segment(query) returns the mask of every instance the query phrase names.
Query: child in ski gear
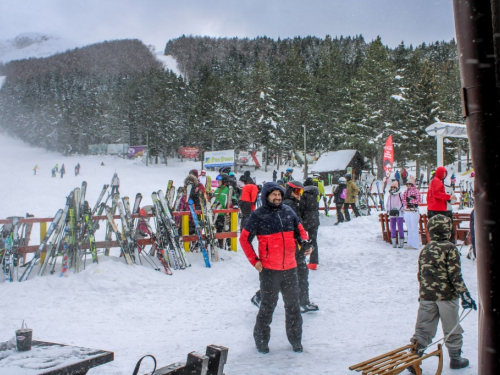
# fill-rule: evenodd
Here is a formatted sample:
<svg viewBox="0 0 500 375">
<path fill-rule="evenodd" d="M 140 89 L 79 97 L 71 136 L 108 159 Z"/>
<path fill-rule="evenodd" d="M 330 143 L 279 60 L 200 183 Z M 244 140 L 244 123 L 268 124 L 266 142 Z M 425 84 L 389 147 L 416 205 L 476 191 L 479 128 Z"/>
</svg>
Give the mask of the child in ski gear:
<svg viewBox="0 0 500 375">
<path fill-rule="evenodd" d="M 407 182 L 407 189 L 403 192 L 402 197 L 404 208 L 404 220 L 406 224 L 408 237 L 407 240 L 407 248 L 420 249 L 419 224 L 419 220 L 420 216 L 419 211 L 419 205 L 421 202 L 421 193 L 415 185 L 415 179 L 411 176 Z"/>
<path fill-rule="evenodd" d="M 59 167 L 57 163 L 55 166 L 55 169 L 56 173 L 59 173 Z"/>
<path fill-rule="evenodd" d="M 450 368 L 455 369 L 463 368 L 469 366 L 469 361 L 461 356 L 461 350 L 463 342 L 463 330 L 459 323 L 459 296 L 462 300 L 462 307 L 465 309 L 472 308 L 477 311 L 476 303 L 472 298 L 463 280 L 460 261 L 460 253 L 453 243 L 449 241 L 452 231 L 452 219 L 438 213 L 428 221 L 428 228 L 431 241 L 423 248 L 419 256 L 418 266 L 419 296 L 419 307 L 414 335 L 410 341 L 418 343 L 417 350 L 424 350 L 426 346 L 430 344 L 436 333 L 437 327 L 440 319 L 444 334 L 447 338 L 445 342 L 450 358 Z M 451 330 L 456 326 L 455 331 Z"/>
<path fill-rule="evenodd" d="M 287 337 L 294 351 L 302 353 L 302 319 L 300 311 L 297 270 L 296 251 L 297 243 L 302 244 L 308 240 L 308 236 L 298 217 L 292 209 L 282 203 L 285 192 L 283 188 L 273 182 L 265 183 L 262 189 L 263 204 L 251 214 L 240 236 L 240 244 L 249 261 L 259 272 L 261 291 L 262 296 L 254 330 L 254 339 L 258 351 L 262 353 L 269 353 L 270 327 L 272 317 L 278 301 L 279 294 L 281 291 L 285 307 Z M 252 242 L 257 235 L 259 245 L 257 255 L 254 249 Z M 307 245 L 300 250 L 304 251 Z"/>
<path fill-rule="evenodd" d="M 51 174 L 52 172 L 52 177 L 56 177 L 56 171 L 55 166 L 53 169 L 52 167 Z"/>
<path fill-rule="evenodd" d="M 300 217 L 304 227 L 307 232 L 312 243 L 313 249 L 307 267 L 312 270 L 316 270 L 319 262 L 319 257 L 317 240 L 318 228 L 320 224 L 319 213 L 319 204 L 317 199 L 320 194 L 318 187 L 314 185 L 314 182 L 312 178 L 307 178 L 304 184 L 304 191 L 299 202 L 300 213 L 299 217 Z"/>
<path fill-rule="evenodd" d="M 335 188 L 334 193 L 334 203 L 336 204 L 337 218 L 337 223 L 334 224 L 337 225 L 340 223 L 344 222 L 344 217 L 342 211 L 347 195 L 347 188 L 346 181 L 345 177 L 340 177 L 338 181 L 339 185 Z"/>
<path fill-rule="evenodd" d="M 33 167 L 34 174 L 35 176 L 38 169 L 39 169 L 38 165 L 35 165 L 34 169 Z"/>
<path fill-rule="evenodd" d="M 112 179 L 111 184 L 112 191 L 111 189 L 111 195 L 118 194 L 119 194 L 120 180 L 116 172 L 115 172 Z"/>
<path fill-rule="evenodd" d="M 347 181 L 347 196 L 345 199 L 344 207 L 345 221 L 350 221 L 349 206 L 352 208 L 356 218 L 360 216 L 359 210 L 356 205 L 356 202 L 359 191 L 359 189 L 352 179 L 352 175 L 348 173 L 344 176 Z"/>
<path fill-rule="evenodd" d="M 403 204 L 401 194 L 399 190 L 398 182 L 394 181 L 391 185 L 389 190 L 389 194 L 386 203 L 386 210 L 389 214 L 390 220 L 391 242 L 395 248 L 398 244 L 401 249 L 404 244 L 404 233 L 402 212 L 403 210 Z M 396 238 L 398 234 L 399 238 L 399 243 Z M 396 234 L 396 227 L 397 225 L 398 232 Z"/>
<path fill-rule="evenodd" d="M 456 178 L 455 173 L 453 173 L 450 178 L 451 186 L 453 190 L 454 192 L 456 187 L 455 185 L 456 183 Z"/>
</svg>

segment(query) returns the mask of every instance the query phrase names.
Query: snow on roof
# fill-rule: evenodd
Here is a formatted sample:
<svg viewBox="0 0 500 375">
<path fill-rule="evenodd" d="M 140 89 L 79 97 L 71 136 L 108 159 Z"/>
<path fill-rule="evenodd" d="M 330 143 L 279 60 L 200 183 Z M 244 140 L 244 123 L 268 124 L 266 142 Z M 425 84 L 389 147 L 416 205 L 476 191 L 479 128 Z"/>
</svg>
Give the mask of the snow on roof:
<svg viewBox="0 0 500 375">
<path fill-rule="evenodd" d="M 330 151 L 320 156 L 318 160 L 312 167 L 312 172 L 326 172 L 340 170 L 345 170 L 347 166 L 354 156 L 357 151 L 355 150 L 340 150 L 338 151 Z"/>
</svg>

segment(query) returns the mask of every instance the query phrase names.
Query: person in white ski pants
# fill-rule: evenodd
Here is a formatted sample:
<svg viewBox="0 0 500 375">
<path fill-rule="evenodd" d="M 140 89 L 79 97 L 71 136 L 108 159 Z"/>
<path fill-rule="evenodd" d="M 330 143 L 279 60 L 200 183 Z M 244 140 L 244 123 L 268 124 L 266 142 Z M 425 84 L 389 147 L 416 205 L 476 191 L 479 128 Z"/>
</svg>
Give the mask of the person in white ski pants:
<svg viewBox="0 0 500 375">
<path fill-rule="evenodd" d="M 421 196 L 419 191 L 415 185 L 415 179 L 412 177 L 410 177 L 407 182 L 407 189 L 403 194 L 402 198 L 404 209 L 404 219 L 407 227 L 408 235 L 407 244 L 407 248 L 420 249 L 419 227 L 419 205 L 421 202 Z"/>
</svg>

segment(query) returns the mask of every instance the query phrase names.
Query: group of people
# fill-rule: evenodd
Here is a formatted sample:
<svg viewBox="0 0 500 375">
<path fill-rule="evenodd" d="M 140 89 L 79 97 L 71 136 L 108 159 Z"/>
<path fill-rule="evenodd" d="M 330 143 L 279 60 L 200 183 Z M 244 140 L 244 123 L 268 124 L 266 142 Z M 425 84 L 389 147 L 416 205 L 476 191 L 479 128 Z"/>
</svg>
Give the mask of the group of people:
<svg viewBox="0 0 500 375">
<path fill-rule="evenodd" d="M 51 169 L 52 177 L 57 177 L 57 173 L 60 173 L 60 177 L 63 178 L 65 173 L 66 173 L 65 166 L 63 163 L 61 167 L 59 170 L 59 165 L 57 164 Z"/>
</svg>

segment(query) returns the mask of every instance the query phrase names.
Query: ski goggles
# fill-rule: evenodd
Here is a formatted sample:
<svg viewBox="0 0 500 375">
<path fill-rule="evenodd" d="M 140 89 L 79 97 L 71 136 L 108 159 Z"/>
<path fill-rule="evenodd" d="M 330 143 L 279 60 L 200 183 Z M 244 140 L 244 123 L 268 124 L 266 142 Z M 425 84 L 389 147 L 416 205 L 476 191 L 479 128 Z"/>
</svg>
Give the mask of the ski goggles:
<svg viewBox="0 0 500 375">
<path fill-rule="evenodd" d="M 298 188 L 294 188 L 293 191 L 296 195 L 302 195 L 303 193 L 303 189 Z"/>
</svg>

